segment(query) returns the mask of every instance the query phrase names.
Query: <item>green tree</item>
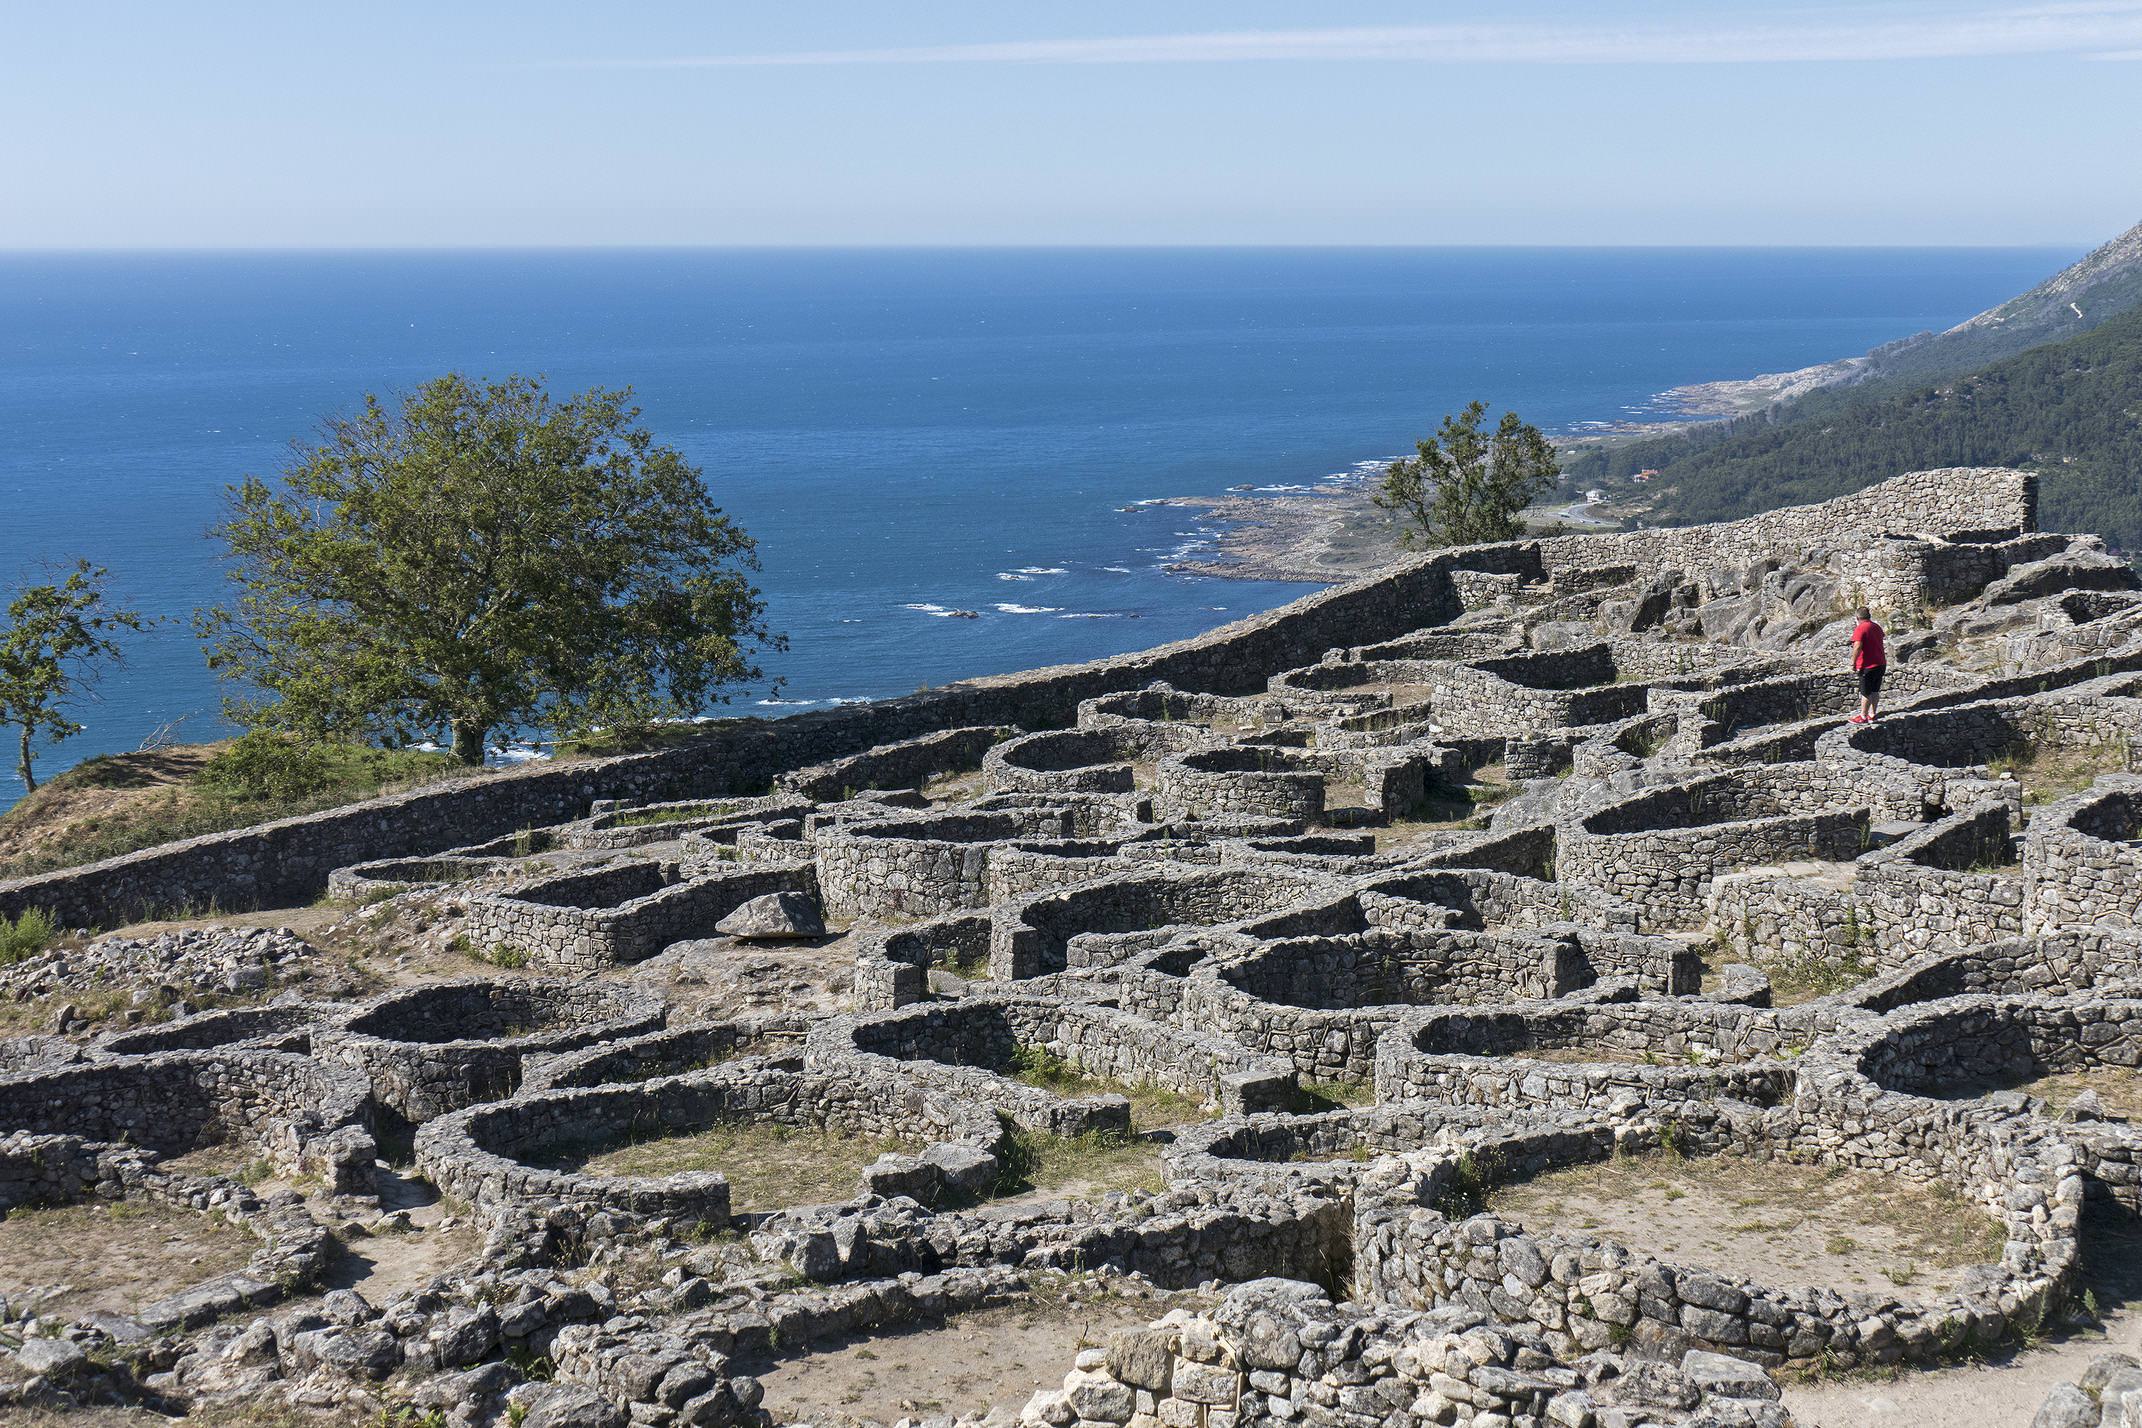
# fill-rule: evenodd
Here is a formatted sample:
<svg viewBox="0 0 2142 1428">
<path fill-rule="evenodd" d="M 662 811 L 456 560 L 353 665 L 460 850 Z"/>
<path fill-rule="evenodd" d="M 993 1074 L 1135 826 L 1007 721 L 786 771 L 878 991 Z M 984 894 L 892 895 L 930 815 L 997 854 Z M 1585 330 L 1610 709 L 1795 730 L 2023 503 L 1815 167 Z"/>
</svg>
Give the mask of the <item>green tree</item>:
<svg viewBox="0 0 2142 1428">
<path fill-rule="evenodd" d="M 1539 430 L 1507 411 L 1492 434 L 1483 432 L 1486 404 L 1474 400 L 1459 414 L 1445 417 L 1437 436 L 1417 442 L 1417 454 L 1390 463 L 1372 501 L 1405 521 L 1400 538 L 1407 545 L 1436 547 L 1512 540 L 1523 534 L 1520 513 L 1555 483 L 1559 468 L 1555 452 Z"/>
<path fill-rule="evenodd" d="M 318 446 L 297 449 L 276 486 L 252 476 L 229 490 L 229 515 L 214 531 L 227 546 L 236 603 L 197 616 L 211 666 L 249 690 L 227 702 L 240 723 L 313 737 L 404 741 L 446 733 L 460 762 L 481 764 L 489 734 L 507 726 L 567 731 L 699 714 L 729 684 L 758 677 L 754 653 L 785 644 L 765 628 L 753 540 L 713 505 L 700 471 L 641 428 L 628 391 L 591 390 L 554 402 L 540 380 L 516 376 L 482 386 L 453 373 L 425 384 L 392 411 L 368 395 L 359 414 L 326 423 Z"/>
<path fill-rule="evenodd" d="M 0 627 L 0 725 L 13 725 L 19 733 L 18 770 L 27 790 L 34 790 L 33 743 L 40 736 L 56 743 L 82 732 L 84 727 L 62 713 L 63 706 L 90 693 L 105 666 L 121 659 L 120 632 L 139 632 L 150 622 L 136 612 L 109 604 L 104 588 L 107 571 L 79 560 L 60 583 L 24 586 L 7 607 L 7 623 Z"/>
</svg>

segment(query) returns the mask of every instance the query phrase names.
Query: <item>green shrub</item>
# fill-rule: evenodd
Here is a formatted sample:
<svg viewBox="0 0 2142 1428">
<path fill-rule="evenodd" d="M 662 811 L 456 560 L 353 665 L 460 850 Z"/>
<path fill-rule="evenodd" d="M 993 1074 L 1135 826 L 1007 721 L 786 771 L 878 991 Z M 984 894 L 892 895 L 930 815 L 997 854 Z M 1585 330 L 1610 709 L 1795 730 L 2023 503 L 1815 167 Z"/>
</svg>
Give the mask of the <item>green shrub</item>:
<svg viewBox="0 0 2142 1428">
<path fill-rule="evenodd" d="M 300 798 L 318 791 L 329 781 L 331 765 L 324 748 L 289 736 L 262 731 L 249 732 L 211 760 L 196 777 L 199 786 L 235 798 L 249 800 Z"/>
<path fill-rule="evenodd" d="M 1451 1169 L 1449 1178 L 1435 1198 L 1433 1208 L 1448 1219 L 1464 1219 L 1481 1213 L 1486 1209 L 1489 1193 L 1500 1168 L 1498 1158 L 1491 1153 L 1483 1153 L 1478 1157 L 1469 1149 L 1460 1154 Z"/>
<path fill-rule="evenodd" d="M 291 801 L 374 788 L 394 779 L 418 777 L 458 767 L 449 755 L 307 740 L 287 734 L 255 729 L 213 758 L 194 779 L 197 787 L 238 801 Z"/>
<path fill-rule="evenodd" d="M 58 927 L 42 909 L 32 908 L 24 911 L 12 921 L 0 914 L 0 966 L 17 964 L 45 949 L 58 935 Z"/>
</svg>

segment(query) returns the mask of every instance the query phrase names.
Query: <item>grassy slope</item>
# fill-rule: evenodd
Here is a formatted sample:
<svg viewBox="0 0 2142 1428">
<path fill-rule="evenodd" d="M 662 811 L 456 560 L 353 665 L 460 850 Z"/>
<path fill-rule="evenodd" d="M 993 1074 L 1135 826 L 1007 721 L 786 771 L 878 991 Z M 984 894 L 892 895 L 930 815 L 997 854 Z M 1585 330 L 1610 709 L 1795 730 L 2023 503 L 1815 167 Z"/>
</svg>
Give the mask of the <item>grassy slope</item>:
<svg viewBox="0 0 2142 1428">
<path fill-rule="evenodd" d="M 349 747 L 337 748 L 320 783 L 303 794 L 289 797 L 244 797 L 219 785 L 215 760 L 229 745 L 212 743 L 93 758 L 55 777 L 0 816 L 0 877 L 18 876 L 89 862 L 166 842 L 332 807 L 443 777 L 467 776 L 445 756 Z"/>
</svg>

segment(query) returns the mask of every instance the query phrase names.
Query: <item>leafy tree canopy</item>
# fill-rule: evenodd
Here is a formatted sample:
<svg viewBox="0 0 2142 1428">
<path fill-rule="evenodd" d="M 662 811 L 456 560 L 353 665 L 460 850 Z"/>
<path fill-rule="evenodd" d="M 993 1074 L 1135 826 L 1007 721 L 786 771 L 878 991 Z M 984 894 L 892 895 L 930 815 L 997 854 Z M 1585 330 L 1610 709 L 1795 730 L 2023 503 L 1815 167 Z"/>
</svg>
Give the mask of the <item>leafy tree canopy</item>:
<svg viewBox="0 0 2142 1428">
<path fill-rule="evenodd" d="M 63 706 L 90 692 L 103 665 L 121 658 L 120 633 L 141 631 L 149 622 L 136 612 L 108 603 L 104 589 L 107 571 L 78 560 L 61 582 L 25 586 L 8 605 L 6 623 L 0 626 L 0 725 L 14 726 L 18 733 L 18 770 L 27 790 L 35 790 L 33 744 L 40 736 L 56 743 L 82 732 L 83 727 L 63 713 Z"/>
<path fill-rule="evenodd" d="M 1539 430 L 1507 411 L 1492 434 L 1484 431 L 1485 403 L 1474 401 L 1458 414 L 1445 417 L 1437 436 L 1417 442 L 1417 454 L 1391 463 L 1372 501 L 1401 518 L 1404 544 L 1435 547 L 1513 540 L 1523 533 L 1521 512 L 1553 485 L 1558 473 L 1557 455 Z"/>
<path fill-rule="evenodd" d="M 197 617 L 212 666 L 247 689 L 227 706 L 242 723 L 303 734 L 402 742 L 447 732 L 462 763 L 481 763 L 489 734 L 507 726 L 575 730 L 699 714 L 729 684 L 758 677 L 755 653 L 784 644 L 765 627 L 753 540 L 714 506 L 700 471 L 641 428 L 628 391 L 592 390 L 554 401 L 540 380 L 517 376 L 482 385 L 454 373 L 425 384 L 392 410 L 370 395 L 356 415 L 327 422 L 318 446 L 297 449 L 276 485 L 252 476 L 229 490 L 229 515 L 215 530 L 227 547 L 236 603 Z"/>
</svg>

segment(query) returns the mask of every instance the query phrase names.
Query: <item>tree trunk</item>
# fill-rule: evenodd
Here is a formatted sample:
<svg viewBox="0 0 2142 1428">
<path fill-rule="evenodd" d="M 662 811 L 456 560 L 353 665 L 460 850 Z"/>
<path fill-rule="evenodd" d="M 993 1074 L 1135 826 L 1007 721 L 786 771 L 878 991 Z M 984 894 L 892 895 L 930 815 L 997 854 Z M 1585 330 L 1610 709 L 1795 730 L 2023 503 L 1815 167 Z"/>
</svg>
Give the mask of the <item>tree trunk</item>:
<svg viewBox="0 0 2142 1428">
<path fill-rule="evenodd" d="M 18 769 L 27 792 L 33 792 L 37 786 L 33 774 L 31 727 L 25 722 L 21 727 Z"/>
<path fill-rule="evenodd" d="M 467 766 L 481 766 L 484 761 L 488 726 L 456 721 L 453 726 L 453 754 L 459 762 Z"/>
</svg>

